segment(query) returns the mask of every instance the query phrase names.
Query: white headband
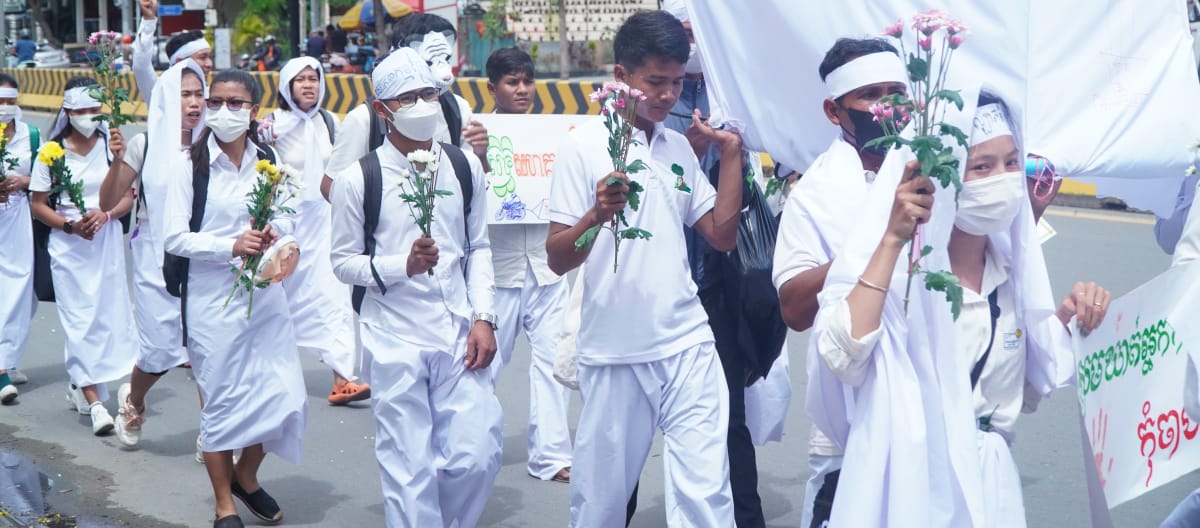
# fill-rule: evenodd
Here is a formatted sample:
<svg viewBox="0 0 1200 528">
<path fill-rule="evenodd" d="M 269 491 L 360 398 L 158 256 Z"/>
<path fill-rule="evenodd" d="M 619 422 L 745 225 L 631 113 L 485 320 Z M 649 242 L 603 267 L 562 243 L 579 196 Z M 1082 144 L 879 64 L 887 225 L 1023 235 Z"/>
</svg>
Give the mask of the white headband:
<svg viewBox="0 0 1200 528">
<path fill-rule="evenodd" d="M 825 79 L 825 84 L 829 92 L 831 99 L 836 99 L 858 88 L 874 84 L 894 82 L 905 84 L 908 78 L 904 64 L 895 53 L 884 51 L 861 56 L 844 64 L 828 74 Z"/>
<path fill-rule="evenodd" d="M 91 96 L 91 89 L 99 87 L 96 85 L 91 85 L 77 87 L 67 90 L 64 95 L 62 108 L 66 110 L 86 109 L 100 107 L 102 104 Z"/>
<path fill-rule="evenodd" d="M 174 64 L 186 58 L 188 58 L 199 51 L 211 49 L 211 47 L 205 38 L 202 37 L 184 44 L 171 55 L 169 59 L 170 64 Z"/>
<path fill-rule="evenodd" d="M 396 49 L 375 66 L 371 74 L 375 94 L 377 99 L 391 99 L 407 92 L 426 87 L 435 87 L 431 72 L 426 62 L 411 48 L 404 47 Z"/>
<path fill-rule="evenodd" d="M 5 87 L 0 87 L 0 98 L 17 98 L 19 93 L 17 88 Z"/>
<path fill-rule="evenodd" d="M 992 103 L 978 108 L 974 117 L 969 144 L 973 146 L 998 137 L 1008 135 L 1013 135 L 1006 116 L 1000 105 Z"/>
</svg>

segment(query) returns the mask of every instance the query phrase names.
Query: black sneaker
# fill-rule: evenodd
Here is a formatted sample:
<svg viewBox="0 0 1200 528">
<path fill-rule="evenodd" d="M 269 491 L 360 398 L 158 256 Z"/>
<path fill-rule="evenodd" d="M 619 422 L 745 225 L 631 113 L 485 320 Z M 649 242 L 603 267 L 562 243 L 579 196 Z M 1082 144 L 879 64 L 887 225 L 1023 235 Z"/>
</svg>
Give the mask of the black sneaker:
<svg viewBox="0 0 1200 528">
<path fill-rule="evenodd" d="M 231 515 L 229 516 L 223 517 L 214 521 L 213 528 L 244 528 L 244 524 L 238 515 Z"/>
<path fill-rule="evenodd" d="M 231 488 L 233 495 L 240 499 L 247 508 L 257 517 L 265 522 L 273 524 L 280 522 L 283 518 L 283 514 L 276 501 L 260 486 L 260 489 L 253 493 L 247 493 L 236 481 L 231 484 Z"/>
</svg>

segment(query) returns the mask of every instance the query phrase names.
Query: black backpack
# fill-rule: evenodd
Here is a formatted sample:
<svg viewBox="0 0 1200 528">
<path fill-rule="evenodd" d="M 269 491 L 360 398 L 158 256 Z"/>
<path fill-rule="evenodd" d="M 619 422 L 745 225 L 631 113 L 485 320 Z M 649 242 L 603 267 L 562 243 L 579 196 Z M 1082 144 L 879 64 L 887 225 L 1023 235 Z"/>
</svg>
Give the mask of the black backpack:
<svg viewBox="0 0 1200 528">
<path fill-rule="evenodd" d="M 448 91 L 441 94 L 438 99 L 441 106 L 452 144 L 456 147 L 461 147 L 462 136 L 461 131 L 463 125 L 461 111 L 456 97 L 452 92 Z M 367 106 L 370 119 L 370 132 L 368 150 L 373 151 L 382 145 L 387 133 L 387 123 L 378 116 L 370 107 L 371 103 L 375 98 L 372 96 L 363 104 Z"/>
<path fill-rule="evenodd" d="M 181 299 L 180 306 L 183 346 L 187 346 L 186 304 L 188 276 L 191 259 L 164 252 L 163 265 L 163 276 L 168 293 Z M 193 193 L 191 213 L 189 227 L 191 232 L 199 232 L 205 211 L 210 173 L 210 167 L 207 154 L 192 157 L 192 183 Z M 257 147 L 257 159 L 276 163 L 277 157 L 273 149 Z M 204 146 L 202 154 L 207 152 L 207 145 Z"/>
<path fill-rule="evenodd" d="M 364 249 L 362 254 L 374 258 L 376 246 L 375 232 L 378 225 L 382 199 L 382 170 L 376 150 L 373 148 L 368 154 L 359 160 L 364 182 L 363 202 L 364 222 L 363 226 L 364 240 Z M 471 203 L 473 195 L 473 179 L 469 164 L 463 151 L 455 145 L 442 143 L 443 150 L 450 159 L 453 170 L 461 188 L 464 207 L 464 226 L 468 226 L 471 209 Z M 357 314 L 360 310 L 367 289 L 361 286 L 354 286 L 352 297 L 352 305 Z M 387 289 L 372 262 L 370 267 L 373 278 L 381 293 L 386 294 Z M 465 239 L 467 244 L 465 255 L 470 256 L 470 231 L 467 227 Z"/>
</svg>

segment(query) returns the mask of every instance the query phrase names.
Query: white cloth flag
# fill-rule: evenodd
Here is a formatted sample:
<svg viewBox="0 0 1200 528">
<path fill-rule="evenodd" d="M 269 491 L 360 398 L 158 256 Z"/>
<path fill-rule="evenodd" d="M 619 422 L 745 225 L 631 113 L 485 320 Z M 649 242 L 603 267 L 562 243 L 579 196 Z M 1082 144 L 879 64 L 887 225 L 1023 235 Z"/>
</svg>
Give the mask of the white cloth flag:
<svg viewBox="0 0 1200 528">
<path fill-rule="evenodd" d="M 966 42 L 956 53 L 952 66 L 953 78 L 986 83 L 1023 111 L 1026 149 L 1052 159 L 1061 175 L 1098 184 L 1098 194 L 1118 196 L 1132 206 L 1169 216 L 1184 171 L 1193 158 L 1186 147 L 1200 135 L 1200 123 L 1190 118 L 1189 106 L 1200 97 L 1184 3 L 1170 0 L 1109 4 L 1083 1 L 983 3 L 960 0 L 850 0 L 846 2 L 796 2 L 792 0 L 758 0 L 748 15 L 745 3 L 717 0 L 689 0 L 688 6 L 708 80 L 714 86 L 715 98 L 731 119 L 747 124 L 745 136 L 749 148 L 765 151 L 789 167 L 807 168 L 827 145 L 832 128 L 820 109 L 827 92 L 817 72 L 824 54 L 838 38 L 877 36 L 898 18 L 906 18 L 905 42 L 911 49 L 913 31 L 907 19 L 919 11 L 938 8 L 963 21 L 971 30 Z"/>
</svg>

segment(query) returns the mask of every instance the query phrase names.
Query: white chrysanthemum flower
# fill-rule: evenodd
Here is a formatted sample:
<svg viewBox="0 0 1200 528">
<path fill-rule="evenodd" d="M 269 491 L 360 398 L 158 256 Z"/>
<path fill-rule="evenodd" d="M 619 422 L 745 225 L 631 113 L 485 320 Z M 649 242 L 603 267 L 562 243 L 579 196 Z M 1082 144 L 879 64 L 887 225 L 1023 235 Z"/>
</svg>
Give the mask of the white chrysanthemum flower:
<svg viewBox="0 0 1200 528">
<path fill-rule="evenodd" d="M 417 164 L 417 163 L 424 164 L 434 163 L 436 159 L 430 151 L 421 149 L 417 149 L 407 155 L 407 158 L 410 163 Z"/>
</svg>

